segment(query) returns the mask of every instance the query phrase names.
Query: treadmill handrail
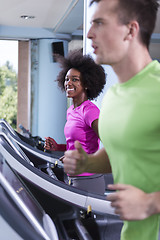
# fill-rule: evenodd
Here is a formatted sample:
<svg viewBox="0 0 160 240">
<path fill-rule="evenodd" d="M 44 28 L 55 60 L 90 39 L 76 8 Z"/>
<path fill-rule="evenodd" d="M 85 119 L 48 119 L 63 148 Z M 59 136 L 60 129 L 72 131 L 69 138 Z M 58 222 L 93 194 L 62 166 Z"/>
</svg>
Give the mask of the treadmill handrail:
<svg viewBox="0 0 160 240">
<path fill-rule="evenodd" d="M 12 142 L 9 138 L 8 135 L 7 136 L 4 132 L 0 132 L 0 136 L 1 135 L 7 140 L 10 145 L 18 155 L 24 159 L 29 163 L 31 162 L 24 152 L 21 150 L 21 152 L 18 151 Z"/>
<path fill-rule="evenodd" d="M 0 125 L 1 123 L 4 124 L 7 128 L 7 130 L 8 128 L 10 132 L 11 131 L 13 135 L 17 135 L 15 131 L 13 129 L 8 123 L 6 120 L 2 119 L 0 119 Z"/>
<path fill-rule="evenodd" d="M 63 163 L 57 158 L 53 156 L 48 154 L 48 155 L 40 150 L 38 149 L 35 150 L 35 148 L 24 142 L 20 139 L 20 138 L 12 128 L 4 119 L 0 119 L 0 124 L 5 125 L 5 127 L 7 130 L 8 131 L 7 134 L 9 134 L 20 147 L 22 147 L 31 153 L 36 155 L 38 157 L 52 164 L 56 164 L 54 163 L 58 164 L 56 165 L 63 168 Z M 4 128 L 4 126 L 1 127 Z"/>
<path fill-rule="evenodd" d="M 94 194 L 77 189 L 71 186 L 65 184 L 59 181 L 55 180 L 51 178 L 47 175 L 35 168 L 34 167 L 31 171 L 31 166 L 26 166 L 27 162 L 22 164 L 20 160 L 22 158 L 21 157 L 17 155 L 16 160 L 17 161 L 14 161 L 15 157 L 8 152 L 6 148 L 2 145 L 0 143 L 0 151 L 2 152 L 6 159 L 9 165 L 24 177 L 31 181 L 36 185 L 45 191 L 56 196 L 61 199 L 78 206 L 83 208 L 87 210 L 89 204 L 92 208 L 92 212 L 99 213 L 116 215 L 112 206 L 111 208 L 110 202 L 106 200 L 106 196 L 105 196 Z M 16 155 L 15 151 L 13 154 Z"/>
<path fill-rule="evenodd" d="M 5 190 L 17 206 L 19 209 L 29 221 L 37 232 L 46 240 L 51 240 L 46 233 L 37 220 L 31 212 L 26 206 L 20 198 L 15 192 L 11 185 L 9 183 L 5 178 L 1 172 L 0 173 L 0 183 Z"/>
</svg>

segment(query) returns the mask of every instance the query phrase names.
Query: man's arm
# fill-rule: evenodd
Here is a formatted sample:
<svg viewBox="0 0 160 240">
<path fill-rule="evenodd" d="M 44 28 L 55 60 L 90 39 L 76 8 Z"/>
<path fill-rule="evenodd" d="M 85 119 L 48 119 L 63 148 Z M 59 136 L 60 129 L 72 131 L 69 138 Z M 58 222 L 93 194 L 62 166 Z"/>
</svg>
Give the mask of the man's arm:
<svg viewBox="0 0 160 240">
<path fill-rule="evenodd" d="M 81 145 L 78 141 L 75 141 L 75 150 L 72 150 L 66 151 L 63 159 L 64 167 L 64 171 L 70 175 L 75 175 L 80 174 L 84 172 L 97 173 L 110 173 L 111 171 L 111 169 L 108 156 L 104 148 L 101 149 L 96 152 L 97 153 L 91 154 L 87 154 L 83 149 Z"/>
<path fill-rule="evenodd" d="M 108 185 L 108 188 L 112 190 L 118 190 L 118 191 L 107 196 L 107 200 L 111 201 L 111 206 L 115 208 L 115 213 L 119 214 L 121 219 L 126 220 L 141 220 L 146 218 L 154 214 L 160 213 L 160 192 L 146 193 L 139 189 L 135 187 L 130 185 L 120 184 L 114 184 L 112 185 Z"/>
</svg>

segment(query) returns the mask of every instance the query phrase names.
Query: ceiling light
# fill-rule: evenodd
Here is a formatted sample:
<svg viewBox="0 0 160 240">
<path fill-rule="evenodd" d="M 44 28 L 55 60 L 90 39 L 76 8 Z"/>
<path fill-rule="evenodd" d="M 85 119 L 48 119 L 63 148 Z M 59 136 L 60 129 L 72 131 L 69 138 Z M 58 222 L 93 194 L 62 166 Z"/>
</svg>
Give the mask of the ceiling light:
<svg viewBox="0 0 160 240">
<path fill-rule="evenodd" d="M 30 19 L 34 19 L 36 17 L 34 16 L 27 15 L 23 15 L 19 17 L 26 20 Z"/>
</svg>

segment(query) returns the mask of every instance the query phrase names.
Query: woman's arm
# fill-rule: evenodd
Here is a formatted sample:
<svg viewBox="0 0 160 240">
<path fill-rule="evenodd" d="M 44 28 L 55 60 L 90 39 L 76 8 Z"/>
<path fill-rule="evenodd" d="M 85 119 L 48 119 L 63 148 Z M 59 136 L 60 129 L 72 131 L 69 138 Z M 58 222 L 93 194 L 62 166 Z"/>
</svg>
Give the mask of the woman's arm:
<svg viewBox="0 0 160 240">
<path fill-rule="evenodd" d="M 45 144 L 44 148 L 47 150 L 54 151 L 66 151 L 66 144 L 57 144 L 57 143 L 54 139 L 50 137 L 46 137 L 45 140 Z"/>
<path fill-rule="evenodd" d="M 97 119 L 93 121 L 91 126 L 92 126 L 93 131 L 94 130 L 98 137 L 99 137 L 98 126 L 98 119 Z"/>
</svg>

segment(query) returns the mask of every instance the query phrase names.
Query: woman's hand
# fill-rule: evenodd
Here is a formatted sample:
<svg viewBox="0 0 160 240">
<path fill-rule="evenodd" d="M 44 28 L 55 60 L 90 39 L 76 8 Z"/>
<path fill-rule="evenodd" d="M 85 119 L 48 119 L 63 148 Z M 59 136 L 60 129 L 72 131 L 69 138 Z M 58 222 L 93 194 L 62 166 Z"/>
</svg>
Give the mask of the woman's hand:
<svg viewBox="0 0 160 240">
<path fill-rule="evenodd" d="M 49 137 L 45 137 L 45 143 L 44 148 L 47 150 L 54 151 L 58 151 L 58 144 L 57 143 L 53 138 Z"/>
</svg>

